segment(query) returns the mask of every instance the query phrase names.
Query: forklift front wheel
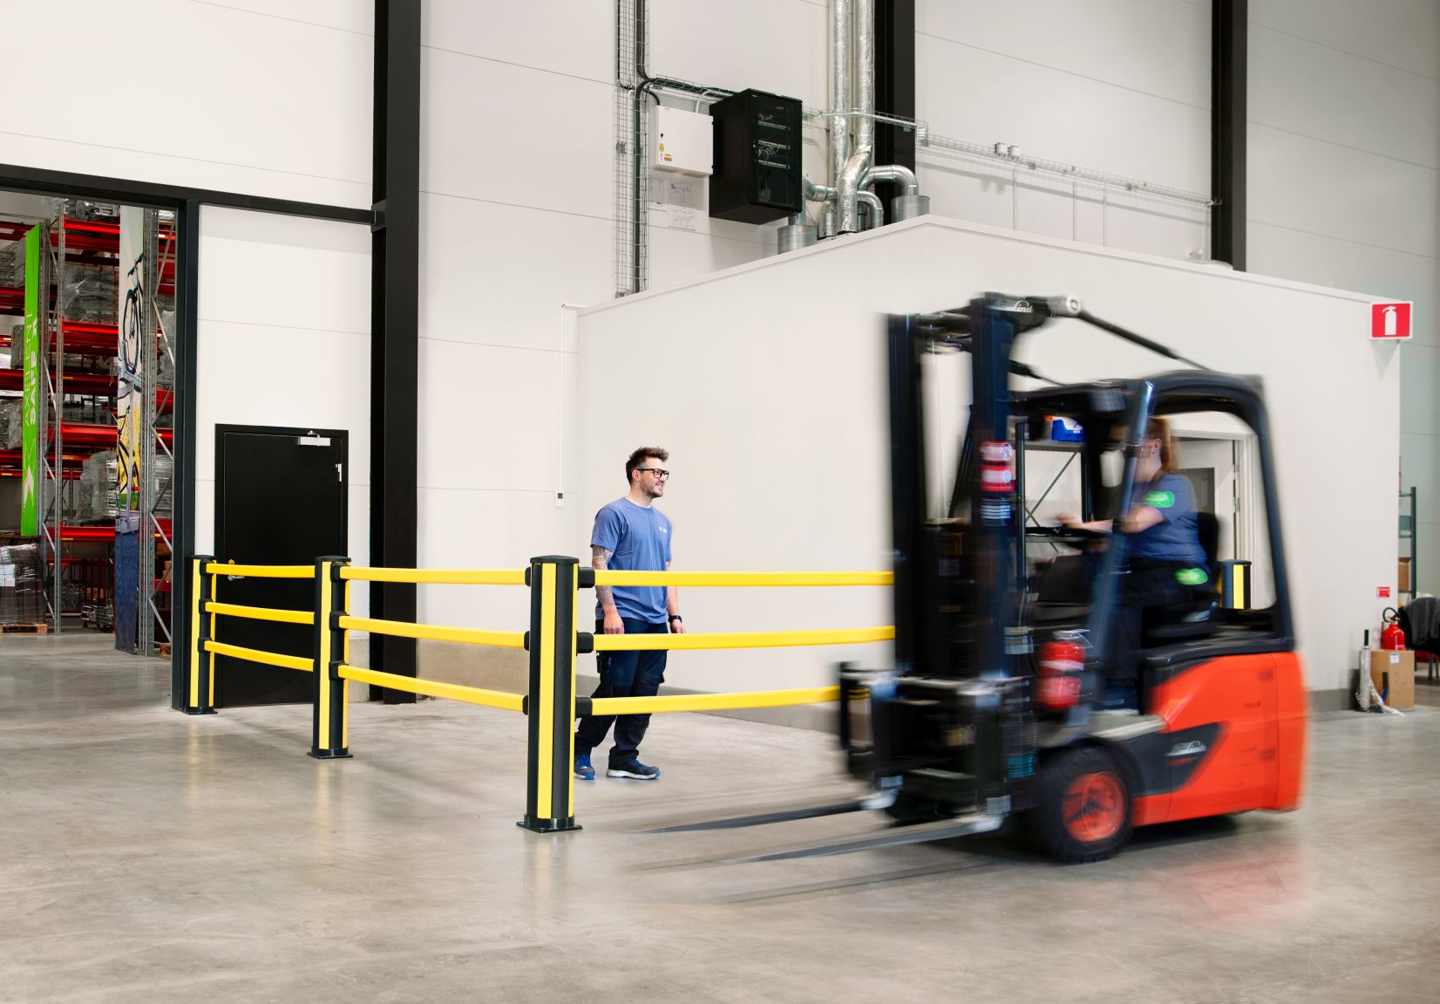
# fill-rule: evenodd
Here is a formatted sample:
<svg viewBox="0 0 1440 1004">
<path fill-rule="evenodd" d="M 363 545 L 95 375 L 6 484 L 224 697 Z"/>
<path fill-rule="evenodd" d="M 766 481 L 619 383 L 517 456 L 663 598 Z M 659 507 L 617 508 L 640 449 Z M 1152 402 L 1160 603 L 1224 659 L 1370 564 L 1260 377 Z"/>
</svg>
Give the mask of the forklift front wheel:
<svg viewBox="0 0 1440 1004">
<path fill-rule="evenodd" d="M 1068 862 L 1090 862 L 1112 857 L 1128 840 L 1132 830 L 1133 786 L 1124 765 L 1113 753 L 1097 746 L 1079 746 L 1065 750 L 1050 758 L 1039 773 L 1034 806 L 1030 813 L 1032 835 L 1043 849 L 1060 860 Z"/>
</svg>

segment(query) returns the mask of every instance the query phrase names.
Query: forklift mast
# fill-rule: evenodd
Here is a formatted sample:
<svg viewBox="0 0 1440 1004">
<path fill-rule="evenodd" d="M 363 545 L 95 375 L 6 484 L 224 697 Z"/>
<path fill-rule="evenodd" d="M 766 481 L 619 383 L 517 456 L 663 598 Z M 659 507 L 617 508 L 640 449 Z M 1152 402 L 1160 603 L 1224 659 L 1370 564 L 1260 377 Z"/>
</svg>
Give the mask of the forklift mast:
<svg viewBox="0 0 1440 1004">
<path fill-rule="evenodd" d="M 1209 369 L 1157 342 L 1089 314 L 1075 296 L 1018 297 L 989 292 L 956 309 L 932 314 L 890 315 L 887 332 L 890 416 L 892 537 L 894 543 L 896 672 L 902 676 L 1003 679 L 1011 675 L 1005 629 L 1019 627 L 1018 609 L 1025 579 L 1025 512 L 1015 450 L 1009 431 L 1015 398 L 1008 384 L 1013 374 L 1054 384 L 1031 367 L 1012 358 L 1016 337 L 1057 317 L 1074 317 L 1112 335 L 1196 369 Z M 949 513 L 959 517 L 968 502 L 969 524 L 960 535 L 967 575 L 958 595 L 941 595 L 956 587 L 939 574 L 941 538 L 926 521 L 927 474 L 920 358 L 925 352 L 939 348 L 960 349 L 970 356 L 972 403 Z M 1114 597 L 1101 595 L 1091 616 L 1091 642 L 1103 650 Z M 1150 410 L 1150 385 L 1140 382 L 1129 424 L 1143 423 Z M 1135 467 L 1134 436 L 1127 445 L 1121 497 L 1128 497 Z M 1105 573 L 1114 573 L 1123 557 L 1115 547 L 1106 556 Z M 946 604 L 959 615 L 940 613 Z"/>
</svg>

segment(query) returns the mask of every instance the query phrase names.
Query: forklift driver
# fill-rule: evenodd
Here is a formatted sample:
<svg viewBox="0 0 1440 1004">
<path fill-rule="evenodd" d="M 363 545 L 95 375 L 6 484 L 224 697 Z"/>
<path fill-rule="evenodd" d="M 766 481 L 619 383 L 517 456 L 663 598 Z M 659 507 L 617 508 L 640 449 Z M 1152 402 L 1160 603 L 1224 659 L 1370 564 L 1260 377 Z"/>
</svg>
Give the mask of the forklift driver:
<svg viewBox="0 0 1440 1004">
<path fill-rule="evenodd" d="M 1147 610 L 1183 604 L 1207 595 L 1210 572 L 1197 527 L 1198 508 L 1193 486 L 1179 470 L 1179 454 L 1167 419 L 1151 416 L 1138 447 L 1134 485 L 1128 511 L 1117 527 L 1129 544 L 1128 573 L 1123 580 L 1113 631 L 1114 643 L 1109 682 L 1104 703 L 1109 708 L 1136 708 L 1142 627 Z M 1116 528 L 1110 520 L 1081 523 L 1073 514 L 1060 514 L 1061 524 L 1106 533 Z"/>
</svg>

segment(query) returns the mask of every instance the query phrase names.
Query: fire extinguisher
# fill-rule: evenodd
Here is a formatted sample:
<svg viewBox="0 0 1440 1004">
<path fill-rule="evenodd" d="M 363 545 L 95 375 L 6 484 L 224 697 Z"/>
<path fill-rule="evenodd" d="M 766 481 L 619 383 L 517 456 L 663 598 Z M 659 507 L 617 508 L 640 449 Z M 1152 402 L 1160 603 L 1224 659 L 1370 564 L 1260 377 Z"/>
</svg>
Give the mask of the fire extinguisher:
<svg viewBox="0 0 1440 1004">
<path fill-rule="evenodd" d="M 1382 619 L 1386 625 L 1381 635 L 1381 649 L 1389 651 L 1403 651 L 1406 647 L 1406 640 L 1405 635 L 1398 623 L 1398 612 L 1393 608 L 1387 608 L 1382 614 Z"/>
</svg>

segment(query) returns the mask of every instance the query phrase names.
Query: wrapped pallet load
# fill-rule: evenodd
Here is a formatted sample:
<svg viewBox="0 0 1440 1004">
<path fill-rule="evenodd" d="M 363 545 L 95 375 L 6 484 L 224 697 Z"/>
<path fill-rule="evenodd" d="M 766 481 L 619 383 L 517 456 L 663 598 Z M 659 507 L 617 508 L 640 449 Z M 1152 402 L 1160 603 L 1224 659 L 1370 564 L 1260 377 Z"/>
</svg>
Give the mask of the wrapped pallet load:
<svg viewBox="0 0 1440 1004">
<path fill-rule="evenodd" d="M 0 624 L 36 624 L 45 621 L 43 585 L 43 568 L 39 544 L 31 543 L 0 548 Z"/>
</svg>

